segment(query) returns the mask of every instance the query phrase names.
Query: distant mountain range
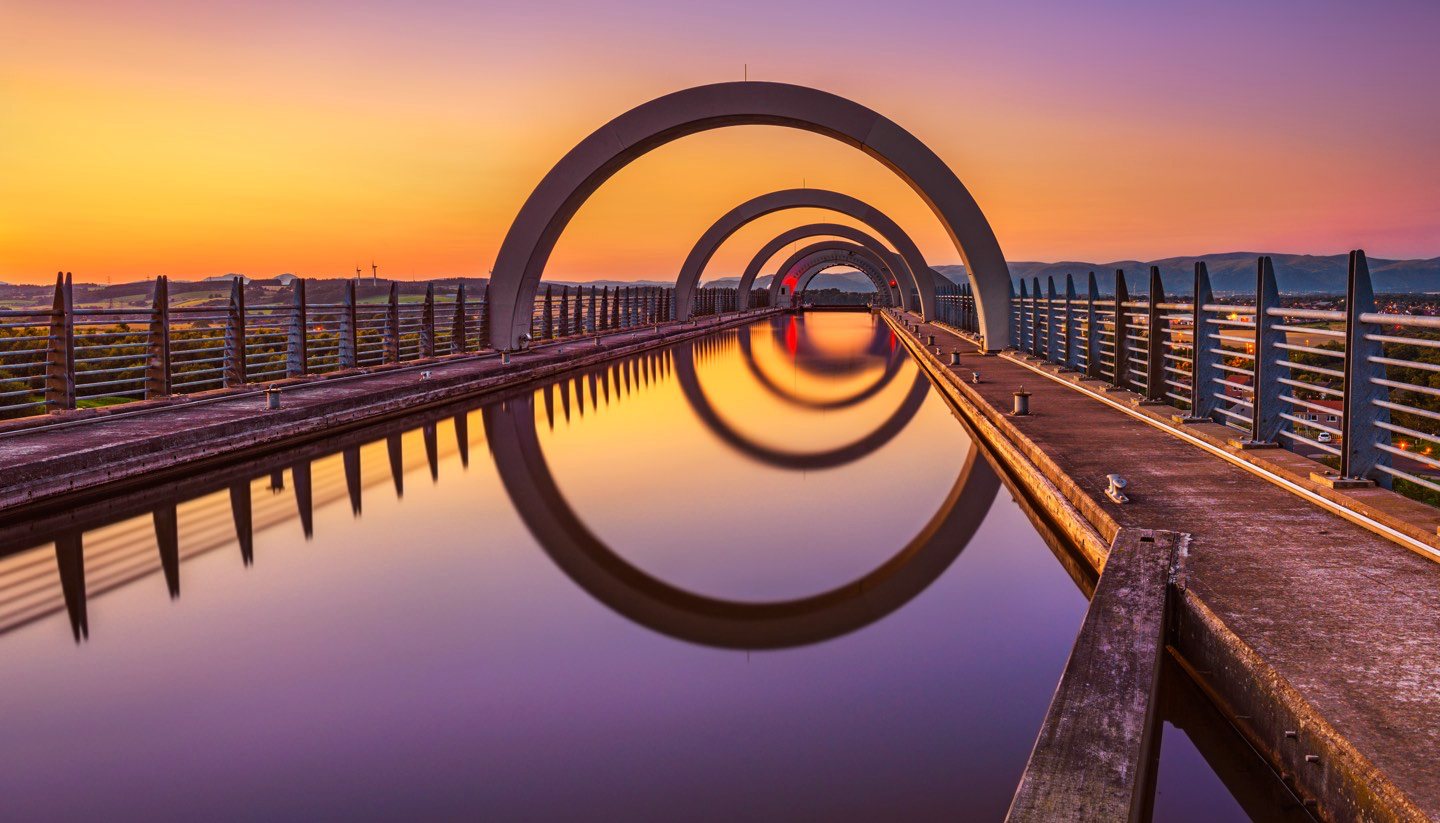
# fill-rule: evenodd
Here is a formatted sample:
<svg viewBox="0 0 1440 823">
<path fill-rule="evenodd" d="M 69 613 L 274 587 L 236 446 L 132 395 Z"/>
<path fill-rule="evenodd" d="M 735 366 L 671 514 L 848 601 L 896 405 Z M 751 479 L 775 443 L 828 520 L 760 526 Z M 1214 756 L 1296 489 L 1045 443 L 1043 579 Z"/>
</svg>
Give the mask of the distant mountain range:
<svg viewBox="0 0 1440 823">
<path fill-rule="evenodd" d="M 1194 262 L 1206 262 L 1214 291 L 1243 293 L 1254 291 L 1256 263 L 1262 252 L 1235 252 L 1144 261 L 1124 260 L 1105 262 L 1064 261 L 1051 263 L 1013 260 L 1008 264 L 1014 280 L 1039 278 L 1043 287 L 1048 277 L 1055 276 L 1057 288 L 1063 290 L 1065 274 L 1075 275 L 1077 288 L 1083 292 L 1088 272 L 1095 271 L 1102 291 L 1110 291 L 1115 269 L 1125 270 L 1132 292 L 1146 292 L 1149 266 L 1158 265 L 1168 293 L 1185 294 L 1191 290 Z M 1293 294 L 1332 294 L 1346 291 L 1347 255 L 1305 255 L 1271 254 L 1281 292 Z M 1440 257 L 1430 259 L 1396 260 L 1369 258 L 1369 263 L 1375 291 L 1385 293 L 1440 293 Z M 870 291 L 873 287 L 863 274 L 852 272 L 823 272 L 812 281 L 812 288 L 848 291 Z M 673 280 L 651 279 L 625 281 L 612 279 L 587 281 L 581 285 L 599 287 L 674 286 Z M 43 295 L 50 285 L 23 286 L 0 284 L 0 298 Z M 149 280 L 111 286 L 87 285 L 117 297 L 128 292 L 149 293 Z M 198 281 L 171 281 L 171 291 L 213 288 L 215 283 L 236 276 L 231 274 Z M 963 265 L 942 265 L 933 268 L 956 284 L 966 279 Z M 739 278 L 732 276 L 704 280 L 704 286 L 734 288 Z M 435 282 L 466 282 L 475 288 L 484 284 L 485 278 L 435 278 Z M 295 276 L 287 274 L 274 278 L 256 278 L 255 283 L 286 283 Z M 575 281 L 545 279 L 544 284 L 555 287 L 576 285 Z M 756 278 L 755 287 L 767 288 L 773 274 Z M 402 292 L 411 283 L 419 281 L 401 281 Z"/>
<path fill-rule="evenodd" d="M 1109 291 L 1115 269 L 1124 269 L 1132 291 L 1146 291 L 1149 266 L 1158 266 L 1167 292 L 1188 293 L 1192 288 L 1194 263 L 1205 262 L 1210 275 L 1212 287 L 1216 292 L 1254 292 L 1257 260 L 1264 252 L 1233 252 L 1192 257 L 1175 257 L 1149 261 L 1127 260 L 1099 263 L 1070 261 L 1053 263 L 1020 261 L 1008 263 L 1013 279 L 1030 281 L 1038 276 L 1044 289 L 1048 277 L 1055 276 L 1058 290 L 1063 290 L 1065 274 L 1075 275 L 1077 289 L 1083 293 L 1089 272 L 1095 271 L 1102 291 Z M 1327 256 L 1270 254 L 1281 293 L 1343 293 L 1346 289 L 1348 254 Z M 1368 258 L 1374 288 L 1377 292 L 1398 293 L 1440 292 L 1440 258 L 1421 260 L 1392 260 Z M 935 266 L 937 272 L 958 283 L 966 277 L 964 265 Z"/>
</svg>

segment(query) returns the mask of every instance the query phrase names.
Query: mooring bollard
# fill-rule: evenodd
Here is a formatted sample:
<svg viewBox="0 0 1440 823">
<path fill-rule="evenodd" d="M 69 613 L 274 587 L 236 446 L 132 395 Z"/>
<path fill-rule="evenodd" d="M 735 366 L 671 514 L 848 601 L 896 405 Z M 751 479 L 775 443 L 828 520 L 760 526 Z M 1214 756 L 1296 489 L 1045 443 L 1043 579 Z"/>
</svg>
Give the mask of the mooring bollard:
<svg viewBox="0 0 1440 823">
<path fill-rule="evenodd" d="M 1025 391 L 1023 388 L 1013 393 L 1013 410 L 1012 412 L 1014 416 L 1027 416 L 1030 414 L 1029 403 L 1030 393 Z"/>
<path fill-rule="evenodd" d="M 272 385 L 264 390 L 268 410 L 277 410 L 281 408 L 281 399 L 280 401 L 281 390 L 279 386 Z"/>
<path fill-rule="evenodd" d="M 960 362 L 960 351 L 952 351 L 950 355 L 950 365 L 958 365 Z"/>
<path fill-rule="evenodd" d="M 935 335 L 931 334 L 927 336 L 927 344 L 933 346 L 935 345 Z"/>
<path fill-rule="evenodd" d="M 1123 491 L 1128 485 L 1127 481 L 1121 476 L 1117 474 L 1107 474 L 1108 486 L 1106 490 L 1107 497 L 1117 504 L 1125 504 L 1129 502 L 1129 498 Z"/>
<path fill-rule="evenodd" d="M 972 384 L 979 384 L 981 381 L 981 377 L 979 371 L 972 371 L 971 376 L 971 380 Z"/>
<path fill-rule="evenodd" d="M 502 350 L 501 355 L 501 361 L 502 365 L 510 365 L 510 352 L 507 350 Z"/>
</svg>

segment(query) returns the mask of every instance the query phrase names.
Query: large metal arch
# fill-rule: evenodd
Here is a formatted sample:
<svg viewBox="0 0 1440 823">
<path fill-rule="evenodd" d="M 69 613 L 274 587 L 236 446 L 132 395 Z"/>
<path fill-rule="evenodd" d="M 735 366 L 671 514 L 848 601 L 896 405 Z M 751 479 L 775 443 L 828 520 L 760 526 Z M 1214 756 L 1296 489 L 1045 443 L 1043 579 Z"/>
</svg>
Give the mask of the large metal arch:
<svg viewBox="0 0 1440 823">
<path fill-rule="evenodd" d="M 949 234 L 966 267 L 976 299 L 982 336 L 989 351 L 1009 345 L 1009 271 L 999 244 L 981 209 L 956 175 L 931 149 L 897 124 L 865 106 L 827 92 L 788 84 L 744 81 L 694 87 L 659 97 L 619 115 L 574 146 L 543 178 L 521 208 L 500 247 L 490 284 L 488 306 L 493 347 L 512 351 L 529 330 L 533 300 L 551 251 L 569 221 L 595 190 L 618 171 L 655 148 L 687 135 L 727 126 L 770 125 L 810 131 L 844 142 L 877 159 L 906 182 L 929 206 Z M 688 317 L 694 283 L 677 283 L 677 317 Z M 933 283 L 917 277 L 923 317 L 933 311 Z"/>
<path fill-rule="evenodd" d="M 763 266 L 789 244 L 812 237 L 829 236 L 849 240 L 870 250 L 885 261 L 891 278 L 897 284 L 891 288 L 893 305 L 899 306 L 901 271 L 905 266 L 903 259 L 872 235 L 864 231 L 847 225 L 834 223 L 813 223 L 789 229 L 777 236 L 761 248 L 746 266 L 737 285 L 737 292 L 741 308 L 748 308 L 751 289 Z"/>
<path fill-rule="evenodd" d="M 676 281 L 677 316 L 684 317 L 678 307 L 688 305 L 709 261 L 727 239 L 746 225 L 764 216 L 785 210 L 805 208 L 827 210 L 848 216 L 867 225 L 898 251 L 897 280 L 902 308 L 930 317 L 934 307 L 934 284 L 925 274 L 929 267 L 918 247 L 904 230 L 886 214 L 855 197 L 823 189 L 786 189 L 758 196 L 738 205 L 714 222 L 693 246 L 682 266 Z"/>
<path fill-rule="evenodd" d="M 814 261 L 804 261 L 798 268 L 804 269 L 797 279 L 792 293 L 799 295 L 804 293 L 813 279 L 819 274 L 837 266 L 848 266 L 859 268 L 848 254 L 843 258 L 833 259 L 822 259 L 827 255 L 821 254 L 821 259 Z M 872 284 L 875 284 L 875 278 L 871 277 Z"/>
<path fill-rule="evenodd" d="M 849 265 L 863 271 L 865 265 L 875 266 L 880 262 L 878 257 L 862 247 L 842 240 L 829 239 L 816 242 L 799 249 L 787 258 L 778 269 L 768 288 L 770 305 L 776 305 L 783 285 L 793 275 L 797 276 L 805 272 L 812 265 L 824 261 L 829 263 L 828 267 L 836 265 Z M 873 282 L 875 277 L 866 272 Z"/>
<path fill-rule="evenodd" d="M 799 294 L 803 289 L 801 282 L 808 285 L 810 279 L 828 269 L 843 266 L 853 268 L 865 275 L 877 292 L 877 297 L 888 301 L 889 289 L 885 271 L 873 254 L 858 246 L 841 245 L 846 241 L 832 240 L 820 243 L 826 248 L 817 249 L 784 271 L 784 276 L 777 274 L 770 287 L 770 294 L 774 294 L 790 280 L 791 275 L 796 273 L 796 285 L 791 294 Z M 772 298 L 771 305 L 776 305 Z"/>
<path fill-rule="evenodd" d="M 730 600 L 698 594 L 661 580 L 628 562 L 593 533 L 565 499 L 545 460 L 536 429 L 533 394 L 529 393 L 485 407 L 483 412 L 486 434 L 499 475 L 520 517 L 547 555 L 577 586 L 617 614 L 658 633 L 700 645 L 746 650 L 777 649 L 818 643 L 851 633 L 886 617 L 913 599 L 944 572 L 972 539 L 1001 488 L 998 475 L 973 443 L 957 478 L 938 511 L 906 545 L 859 579 L 817 594 L 789 600 L 760 602 Z"/>
</svg>

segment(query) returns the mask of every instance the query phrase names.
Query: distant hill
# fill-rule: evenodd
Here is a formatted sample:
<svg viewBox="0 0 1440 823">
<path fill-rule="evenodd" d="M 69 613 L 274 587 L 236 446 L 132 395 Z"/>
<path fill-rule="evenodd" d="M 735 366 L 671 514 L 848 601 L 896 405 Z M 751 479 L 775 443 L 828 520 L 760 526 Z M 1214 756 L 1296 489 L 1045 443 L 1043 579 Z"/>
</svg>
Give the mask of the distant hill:
<svg viewBox="0 0 1440 823">
<path fill-rule="evenodd" d="M 1083 291 L 1088 273 L 1094 271 L 1104 292 L 1116 269 L 1124 269 L 1132 291 L 1144 291 L 1150 265 L 1159 266 L 1166 291 L 1188 294 L 1192 286 L 1194 262 L 1205 261 L 1211 278 L 1212 288 L 1218 292 L 1252 292 L 1255 287 L 1257 259 L 1263 252 L 1233 252 L 1192 257 L 1175 257 L 1149 261 L 1127 260 L 1099 263 L 1071 261 L 1053 263 L 1014 261 L 1009 263 L 1012 278 L 1029 280 L 1038 277 L 1044 287 L 1048 277 L 1055 276 L 1058 289 L 1063 290 L 1065 274 L 1075 274 L 1077 289 Z M 1346 289 L 1348 255 L 1327 256 L 1270 254 L 1281 293 L 1343 293 Z M 1375 291 L 1389 293 L 1440 292 L 1440 258 L 1421 260 L 1390 260 L 1370 257 L 1369 264 Z M 956 283 L 965 278 L 965 267 L 957 265 L 934 267 L 943 275 Z"/>
<path fill-rule="evenodd" d="M 1095 271 L 1102 291 L 1109 291 L 1115 269 L 1124 269 L 1133 293 L 1145 292 L 1149 265 L 1159 265 L 1168 293 L 1189 294 L 1195 261 L 1206 262 L 1214 289 L 1221 293 L 1245 293 L 1254 291 L 1256 261 L 1262 252 L 1232 252 L 1146 261 L 1126 260 L 1103 262 L 1069 261 L 1056 262 L 1012 261 L 1008 264 L 1013 278 L 1040 278 L 1042 285 L 1053 275 L 1062 290 L 1066 273 L 1076 276 L 1077 288 L 1083 291 L 1088 272 Z M 1271 254 L 1282 294 L 1334 294 L 1346 291 L 1347 256 Z M 1408 260 L 1369 259 L 1375 290 L 1384 293 L 1440 293 L 1440 258 Z M 93 299 L 146 299 L 152 290 L 150 279 L 111 285 L 76 283 L 77 293 Z M 811 288 L 868 293 L 873 288 L 863 273 L 849 272 L 824 272 L 816 277 Z M 38 303 L 49 299 L 54 285 L 0 285 L 0 300 Z M 171 293 L 212 290 L 237 275 L 229 274 L 196 281 L 170 280 Z M 582 285 L 599 287 L 674 286 L 671 279 L 585 281 Z M 452 285 L 462 281 L 475 294 L 487 283 L 486 278 L 436 277 L 427 282 Z M 956 284 L 966 278 L 963 265 L 942 265 L 933 268 Z M 285 288 L 293 274 L 247 281 L 248 285 Z M 310 289 L 337 290 L 345 278 L 310 278 Z M 401 294 L 424 293 L 426 280 L 399 280 Z M 735 288 L 738 276 L 705 279 L 704 286 Z M 374 285 L 368 276 L 358 281 L 363 289 L 388 289 L 388 280 L 381 278 Z M 576 281 L 547 278 L 543 283 L 556 288 L 577 285 Z M 756 278 L 756 287 L 767 288 L 772 274 Z"/>
</svg>

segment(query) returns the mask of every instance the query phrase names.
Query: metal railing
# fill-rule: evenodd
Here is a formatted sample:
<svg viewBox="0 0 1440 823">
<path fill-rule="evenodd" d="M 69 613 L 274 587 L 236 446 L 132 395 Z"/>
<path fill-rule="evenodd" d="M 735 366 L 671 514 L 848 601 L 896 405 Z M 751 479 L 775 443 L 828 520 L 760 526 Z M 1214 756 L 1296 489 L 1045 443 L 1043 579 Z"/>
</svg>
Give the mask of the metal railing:
<svg viewBox="0 0 1440 823">
<path fill-rule="evenodd" d="M 1365 253 L 1351 252 L 1344 309 L 1309 308 L 1281 299 L 1270 257 L 1259 257 L 1253 304 L 1217 303 L 1205 263 L 1195 263 L 1192 295 L 1167 299 L 1158 267 L 1150 267 L 1149 294 L 1132 300 L 1124 271 L 1116 271 L 1113 292 L 1103 297 L 1091 272 L 1086 296 L 1077 296 L 1073 277 L 1067 274 L 1063 298 L 1051 276 L 1043 293 L 1038 277 L 1012 295 L 1011 332 L 1017 350 L 1141 395 L 1144 402 L 1170 405 L 1186 413 L 1185 422 L 1217 422 L 1237 430 L 1247 445 L 1279 445 L 1322 459 L 1347 480 L 1369 480 L 1386 487 L 1405 480 L 1407 494 L 1440 503 L 1440 375 L 1440 316 L 1378 312 Z M 961 290 L 936 300 L 940 321 L 973 333 L 974 305 Z"/>
<path fill-rule="evenodd" d="M 696 290 L 693 305 L 692 316 L 716 315 L 737 312 L 739 308 L 738 290 L 733 288 L 701 288 Z M 768 302 L 768 291 L 765 296 Z"/>
<path fill-rule="evenodd" d="M 312 284 L 300 277 L 291 282 L 284 302 L 247 305 L 245 284 L 233 280 L 228 298 L 190 306 L 170 300 L 168 278 L 156 278 L 149 307 L 75 308 L 73 280 L 67 273 L 58 277 L 51 308 L 0 310 L 0 419 L 261 383 L 299 376 L 417 360 L 489 348 L 486 289 L 476 301 L 463 288 L 427 284 L 425 295 L 401 295 L 398 283 L 390 282 L 388 291 L 359 300 L 355 281 L 344 281 L 337 302 L 309 302 Z M 531 340 L 549 341 L 654 325 L 675 319 L 674 290 L 656 286 L 612 287 L 547 286 L 534 299 Z M 735 289 L 697 289 L 693 316 L 739 311 Z"/>
<path fill-rule="evenodd" d="M 652 325 L 670 321 L 674 316 L 674 289 L 649 286 L 623 287 L 547 287 L 536 295 L 532 312 L 531 335 L 533 340 L 555 340 Z"/>
<path fill-rule="evenodd" d="M 937 288 L 935 308 L 937 321 L 972 335 L 978 334 L 979 328 L 975 302 L 968 283 Z"/>
<path fill-rule="evenodd" d="M 438 295 L 435 284 L 428 284 L 424 296 L 402 302 L 397 282 L 375 301 L 360 302 L 355 281 L 344 281 L 337 303 L 310 303 L 306 279 L 293 280 L 287 302 L 247 305 L 244 285 L 237 279 L 230 284 L 229 297 L 194 306 L 171 300 L 168 278 L 156 278 L 149 307 L 75 307 L 72 276 L 58 276 L 51 308 L 0 310 L 0 419 L 232 387 L 299 376 L 475 351 L 488 347 L 487 301 L 469 299 L 462 283 Z"/>
</svg>

